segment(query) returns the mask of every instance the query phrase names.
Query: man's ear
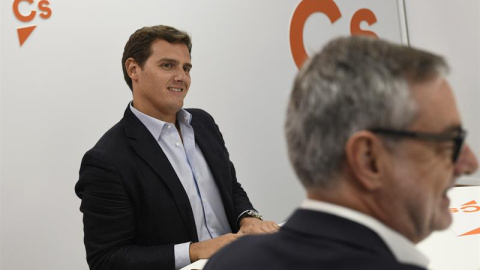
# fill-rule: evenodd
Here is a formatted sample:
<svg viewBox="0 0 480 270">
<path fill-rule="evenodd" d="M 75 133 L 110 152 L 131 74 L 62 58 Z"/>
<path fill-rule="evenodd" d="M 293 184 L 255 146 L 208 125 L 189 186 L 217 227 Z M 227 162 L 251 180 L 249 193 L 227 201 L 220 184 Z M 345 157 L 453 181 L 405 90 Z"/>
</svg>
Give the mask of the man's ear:
<svg viewBox="0 0 480 270">
<path fill-rule="evenodd" d="M 385 153 L 384 143 L 374 134 L 368 131 L 359 131 L 350 137 L 347 142 L 345 148 L 345 152 L 347 165 L 353 177 L 353 180 L 356 180 L 357 184 L 368 190 L 374 190 L 378 188 L 382 185 L 382 175 L 386 172 L 383 172 L 382 159 Z"/>
<path fill-rule="evenodd" d="M 136 81 L 138 77 L 138 74 L 140 67 L 133 58 L 128 58 L 125 62 L 125 66 L 128 76 L 133 80 L 131 81 Z"/>
</svg>

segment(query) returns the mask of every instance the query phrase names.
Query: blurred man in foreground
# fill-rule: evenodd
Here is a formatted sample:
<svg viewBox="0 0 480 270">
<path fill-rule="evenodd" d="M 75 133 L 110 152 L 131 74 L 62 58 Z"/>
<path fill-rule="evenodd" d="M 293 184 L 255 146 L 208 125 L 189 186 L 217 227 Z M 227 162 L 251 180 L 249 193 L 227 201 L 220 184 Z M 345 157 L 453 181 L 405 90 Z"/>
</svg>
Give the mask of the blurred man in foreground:
<svg viewBox="0 0 480 270">
<path fill-rule="evenodd" d="M 448 67 L 442 58 L 427 52 L 366 37 L 348 37 L 333 40 L 307 62 L 297 76 L 290 99 L 285 127 L 289 156 L 298 177 L 306 190 L 307 198 L 277 234 L 264 236 L 247 236 L 227 246 L 209 260 L 204 270 L 234 269 L 423 269 L 427 268 L 428 260 L 416 249 L 415 244 L 423 240 L 434 231 L 446 229 L 452 222 L 447 191 L 454 186 L 457 177 L 474 172 L 478 166 L 476 158 L 465 141 L 465 133 L 455 102 L 452 89 L 445 78 Z"/>
</svg>

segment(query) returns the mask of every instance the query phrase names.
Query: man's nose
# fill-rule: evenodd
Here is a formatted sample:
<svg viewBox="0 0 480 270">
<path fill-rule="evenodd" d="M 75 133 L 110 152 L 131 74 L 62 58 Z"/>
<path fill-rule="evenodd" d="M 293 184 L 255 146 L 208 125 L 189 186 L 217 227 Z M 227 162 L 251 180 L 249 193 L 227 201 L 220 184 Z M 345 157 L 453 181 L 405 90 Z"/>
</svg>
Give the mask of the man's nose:
<svg viewBox="0 0 480 270">
<path fill-rule="evenodd" d="M 180 82 L 185 82 L 186 80 L 187 75 L 186 71 L 181 68 L 179 68 L 176 72 L 174 78 L 175 81 Z"/>
<path fill-rule="evenodd" d="M 455 165 L 455 175 L 460 176 L 464 174 L 471 174 L 475 172 L 478 168 L 479 164 L 477 159 L 475 155 L 471 149 L 468 144 L 466 144 L 463 149 L 457 162 Z"/>
</svg>

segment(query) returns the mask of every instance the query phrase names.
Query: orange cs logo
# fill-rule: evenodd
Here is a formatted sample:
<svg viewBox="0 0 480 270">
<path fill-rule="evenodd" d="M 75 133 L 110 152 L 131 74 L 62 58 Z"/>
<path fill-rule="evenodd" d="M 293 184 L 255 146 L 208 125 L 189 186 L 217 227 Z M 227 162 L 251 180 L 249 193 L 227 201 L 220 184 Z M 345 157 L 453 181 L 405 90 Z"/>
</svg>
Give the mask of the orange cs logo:
<svg viewBox="0 0 480 270">
<path fill-rule="evenodd" d="M 13 8 L 13 12 L 16 18 L 20 21 L 26 23 L 31 22 L 37 15 L 37 11 L 40 18 L 44 19 L 48 19 L 52 15 L 52 11 L 49 7 L 49 0 L 41 0 L 36 3 L 32 0 L 14 0 L 12 8 Z M 36 25 L 25 27 L 17 28 L 18 38 L 19 38 L 20 46 L 24 45 L 23 44 L 36 27 Z M 23 1 L 29 7 L 26 12 L 23 8 L 22 10 L 23 12 L 20 11 L 20 5 Z"/>
<path fill-rule="evenodd" d="M 460 208 L 450 208 L 450 212 L 453 213 L 461 212 L 466 213 L 473 213 L 478 212 L 480 211 L 480 207 L 476 201 L 474 200 L 463 204 L 462 204 Z"/>
<path fill-rule="evenodd" d="M 290 43 L 292 55 L 296 65 L 299 69 L 303 63 L 308 57 L 307 52 L 305 51 L 303 39 L 303 30 L 308 17 L 314 13 L 319 12 L 325 14 L 333 25 L 342 15 L 336 3 L 332 0 L 303 0 L 297 7 L 292 18 L 290 28 Z M 375 14 L 370 9 L 360 9 L 351 17 L 350 28 L 350 33 L 353 35 L 366 35 L 378 37 L 376 33 L 364 30 L 360 28 L 360 24 L 364 21 L 371 25 L 377 22 Z"/>
<path fill-rule="evenodd" d="M 474 213 L 480 214 L 480 207 L 478 203 L 474 200 L 471 201 L 463 204 L 460 207 L 456 208 L 450 208 L 450 212 L 453 213 L 465 213 L 469 214 Z M 479 228 L 468 231 L 460 235 L 461 236 L 474 235 L 480 234 L 480 226 Z"/>
</svg>

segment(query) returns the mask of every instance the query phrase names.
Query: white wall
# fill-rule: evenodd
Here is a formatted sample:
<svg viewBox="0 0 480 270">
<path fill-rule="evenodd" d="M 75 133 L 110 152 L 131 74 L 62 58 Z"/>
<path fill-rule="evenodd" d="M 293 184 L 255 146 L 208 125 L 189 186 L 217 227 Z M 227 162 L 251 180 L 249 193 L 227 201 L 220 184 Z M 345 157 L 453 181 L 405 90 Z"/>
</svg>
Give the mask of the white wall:
<svg viewBox="0 0 480 270">
<path fill-rule="evenodd" d="M 2 223 L 3 215 L 2 216 L 3 209 L 2 183 L 3 173 L 3 130 L 2 122 L 3 100 L 3 73 L 2 69 L 3 67 L 1 59 L 3 59 L 3 49 L 0 49 L 0 265 L 0 269 L 2 269 L 2 262 L 3 260 L 1 255 L 2 253 L 3 246 L 1 243 L 3 243 L 3 221 Z M 0 3 L 0 41 L 3 40 L 2 32 L 3 32 L 2 24 L 3 20 L 3 5 L 4 4 Z"/>
<path fill-rule="evenodd" d="M 269 219 L 282 222 L 302 200 L 303 192 L 288 163 L 282 129 L 285 107 L 296 68 L 290 53 L 289 38 L 290 19 L 299 1 L 255 0 L 232 1 L 212 0 L 195 1 L 139 0 L 114 0 L 50 1 L 52 16 L 46 20 L 36 17 L 31 23 L 22 23 L 13 16 L 12 7 L 13 0 L 1 1 L 0 20 L 1 54 L 0 135 L 0 269 L 11 270 L 43 269 L 47 270 L 87 270 L 82 240 L 83 234 L 79 200 L 74 193 L 81 157 L 107 129 L 120 119 L 131 95 L 123 79 L 120 61 L 124 44 L 133 31 L 145 25 L 168 24 L 189 32 L 193 36 L 192 85 L 185 106 L 204 108 L 214 116 L 223 133 L 238 175 L 255 206 Z M 478 138 L 480 130 L 473 120 L 479 111 L 474 101 L 478 99 L 478 26 L 463 20 L 478 20 L 478 4 L 462 0 L 467 10 L 454 7 L 453 1 L 406 1 L 412 44 L 446 53 L 453 67 L 452 83 L 459 91 L 459 100 L 466 125 L 470 132 L 469 139 Z M 359 1 L 336 0 L 346 19 L 335 25 L 344 33 L 352 12 L 358 8 Z M 16 28 L 33 24 L 38 26 L 22 47 L 17 43 Z M 310 19 L 305 31 L 315 32 L 315 22 L 319 22 L 319 30 L 323 30 L 322 15 Z M 452 12 L 457 19 L 451 22 L 431 12 L 433 6 L 441 12 Z M 307 45 L 313 49 L 320 40 L 306 38 Z M 463 29 L 447 34 L 439 29 Z M 380 22 L 370 28 L 382 32 Z M 21 7 L 26 13 L 30 7 L 25 1 Z M 477 141 L 473 148 L 480 154 L 480 146 Z M 471 50 L 474 57 L 461 55 Z M 463 42 L 455 42 L 451 36 L 459 38 Z"/>
<path fill-rule="evenodd" d="M 3 1 L 2 16 L 2 77 L 1 124 L 2 134 L 1 211 L 1 269 L 12 270 L 42 269 L 75 270 L 86 269 L 81 214 L 78 210 L 80 203 L 74 192 L 80 161 L 85 151 L 92 147 L 104 132 L 121 118 L 131 96 L 130 91 L 124 81 L 120 62 L 124 44 L 133 31 L 145 25 L 168 24 L 191 33 L 193 40 L 193 56 L 192 85 L 185 106 L 204 108 L 214 116 L 222 130 L 241 181 L 256 207 L 269 219 L 283 221 L 301 200 L 303 193 L 289 166 L 283 141 L 282 122 L 287 95 L 296 69 L 290 55 L 288 40 L 289 19 L 296 2 L 278 4 L 276 0 L 259 1 L 148 1 L 116 0 L 50 1 L 52 16 L 46 20 L 37 17 L 30 23 L 21 23 L 13 16 L 11 0 L 9 5 Z M 21 48 L 17 42 L 16 28 L 36 23 L 37 27 Z M 23 13 L 28 13 L 30 6 L 26 1 L 22 5 Z"/>
</svg>

